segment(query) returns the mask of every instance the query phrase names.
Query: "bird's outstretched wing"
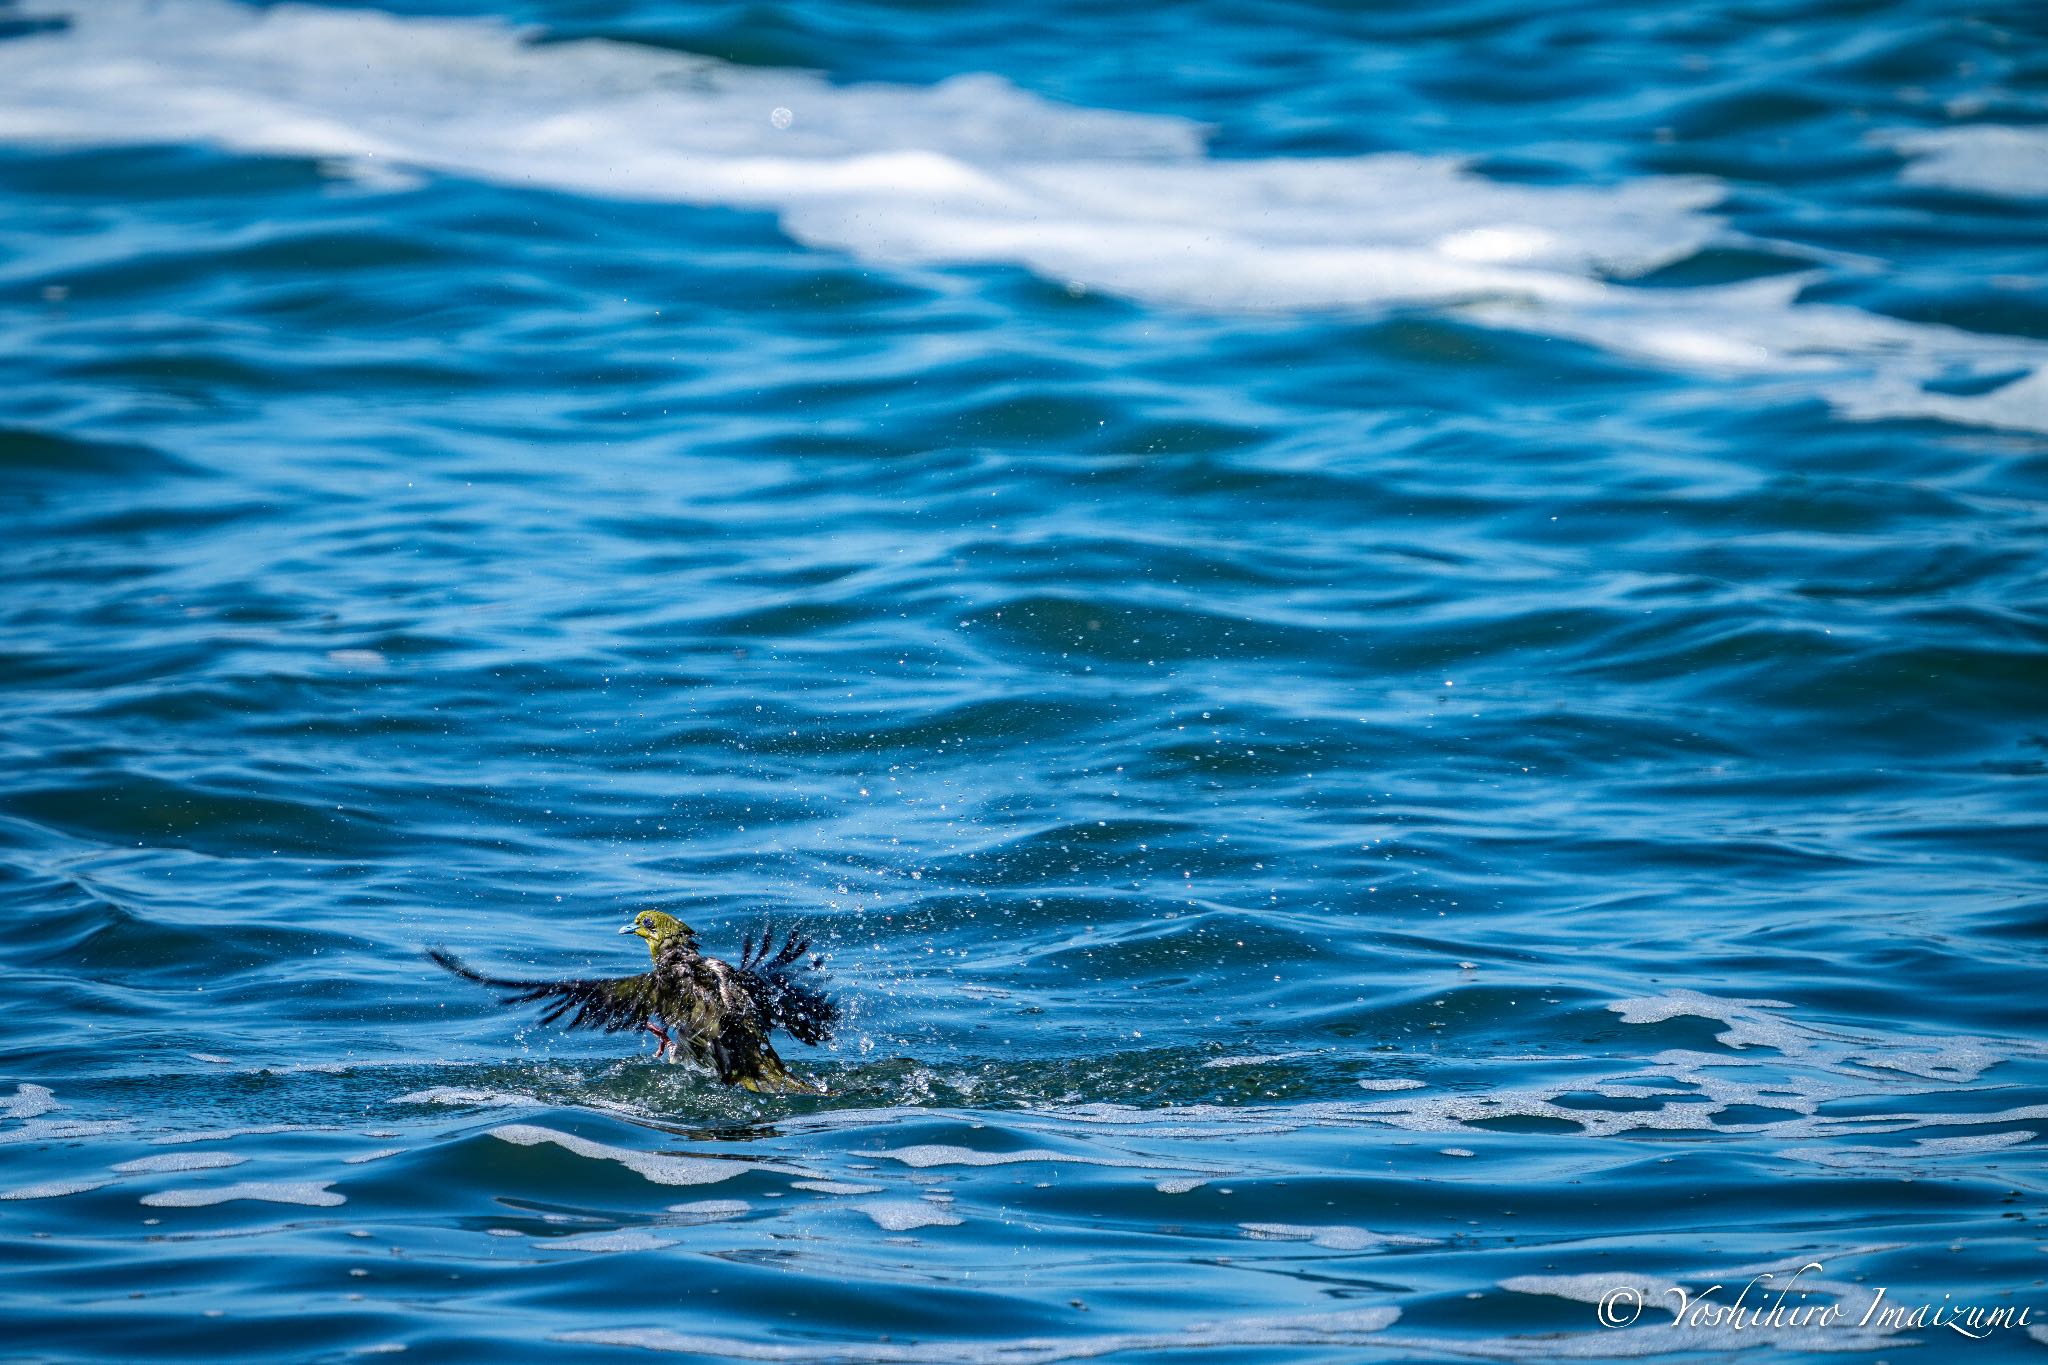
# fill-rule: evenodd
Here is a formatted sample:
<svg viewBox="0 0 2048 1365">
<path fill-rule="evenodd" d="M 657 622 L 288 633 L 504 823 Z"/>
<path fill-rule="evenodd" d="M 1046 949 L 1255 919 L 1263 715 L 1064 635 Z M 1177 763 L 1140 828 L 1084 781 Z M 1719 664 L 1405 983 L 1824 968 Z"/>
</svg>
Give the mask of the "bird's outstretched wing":
<svg viewBox="0 0 2048 1365">
<path fill-rule="evenodd" d="M 428 948 L 428 957 L 458 977 L 504 992 L 499 1003 L 510 1005 L 545 1002 L 547 1007 L 539 1021 L 544 1024 L 562 1023 L 568 1028 L 589 1028 L 612 1032 L 639 1028 L 658 1011 L 659 991 L 654 972 L 620 978 L 589 978 L 546 981 L 501 979 L 478 973 L 441 947 Z"/>
<path fill-rule="evenodd" d="M 812 941 L 799 930 L 788 931 L 779 949 L 774 947 L 776 932 L 772 924 L 764 924 L 757 944 L 753 934 L 746 937 L 736 971 L 760 1011 L 763 1030 L 780 1026 L 801 1042 L 814 1045 L 829 1040 L 839 1017 L 839 1006 L 805 978 L 823 972 L 822 956 L 806 957 Z"/>
</svg>

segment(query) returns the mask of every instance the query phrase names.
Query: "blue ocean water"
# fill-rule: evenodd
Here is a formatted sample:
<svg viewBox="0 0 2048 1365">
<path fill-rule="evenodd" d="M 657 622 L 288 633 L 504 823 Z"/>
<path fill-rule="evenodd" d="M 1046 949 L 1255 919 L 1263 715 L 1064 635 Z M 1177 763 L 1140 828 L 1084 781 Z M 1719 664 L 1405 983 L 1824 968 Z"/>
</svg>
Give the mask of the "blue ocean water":
<svg viewBox="0 0 2048 1365">
<path fill-rule="evenodd" d="M 2030 1358 L 2048 1341 L 2048 1027 L 2039 957 L 2048 920 L 2048 20 L 2034 4 L 1759 0 L 1663 5 L 1197 3 L 1173 7 L 488 0 L 258 8 L 216 0 L 20 0 L 0 15 L 0 770 L 0 1360 L 439 1360 L 916 1362 Z M 767 916 L 810 924 L 849 1016 L 829 1047 L 783 1051 L 827 1096 L 759 1098 L 649 1058 L 646 1038 L 552 1033 L 425 960 L 431 943 L 506 975 L 637 971 L 615 928 L 644 906 L 673 910 L 727 954 Z M 1822 1324 L 1683 1312 L 1810 1264 L 1788 1304 L 1843 1310 Z M 2032 1314 L 1965 1333 L 1916 1305 Z"/>
</svg>

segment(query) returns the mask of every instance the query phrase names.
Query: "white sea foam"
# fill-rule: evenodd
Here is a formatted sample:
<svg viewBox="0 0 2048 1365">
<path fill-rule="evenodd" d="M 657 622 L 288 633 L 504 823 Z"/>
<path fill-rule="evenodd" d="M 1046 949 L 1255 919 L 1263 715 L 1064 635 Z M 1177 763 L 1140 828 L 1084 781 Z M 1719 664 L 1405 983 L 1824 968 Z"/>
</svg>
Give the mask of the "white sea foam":
<svg viewBox="0 0 2048 1365">
<path fill-rule="evenodd" d="M 128 1131 L 135 1125 L 125 1120 L 105 1120 L 101 1121 L 34 1118 L 23 1122 L 19 1126 L 0 1133 L 0 1146 L 62 1141 Z"/>
<path fill-rule="evenodd" d="M 2038 368 L 2000 387 L 1977 396 L 1959 397 L 1924 391 L 1915 377 L 1917 371 L 1886 370 L 1875 375 L 1862 384 L 1833 394 L 1837 407 L 1849 416 L 1875 418 L 1899 415 L 1930 417 L 1965 424 L 2038 432 L 2048 430 L 2048 367 Z M 2014 364 L 2038 364 L 2032 355 L 2014 358 Z M 1995 361 L 1985 368 L 1996 368 Z"/>
<path fill-rule="evenodd" d="M 152 1145 L 177 1145 L 230 1140 L 243 1137 L 299 1132 L 331 1132 L 335 1129 L 330 1125 L 271 1124 L 183 1133 L 166 1134 L 151 1139 Z"/>
<path fill-rule="evenodd" d="M 744 1174 L 749 1170 L 786 1170 L 777 1166 L 707 1158 L 672 1156 L 613 1146 L 537 1125 L 507 1125 L 491 1130 L 491 1136 L 514 1145 L 529 1146 L 552 1143 L 585 1158 L 616 1162 L 654 1184 L 680 1186 L 716 1183 Z"/>
<path fill-rule="evenodd" d="M 1808 1161 L 1824 1167 L 1860 1172 L 1892 1172 L 1907 1173 L 1934 1170 L 1933 1159 L 1949 1156 L 1975 1157 L 2035 1141 L 2039 1135 L 2035 1131 L 2024 1130 L 1967 1136 L 1916 1139 L 1912 1147 L 1892 1147 L 1844 1144 L 1788 1148 L 1775 1154 L 1782 1158 Z"/>
<path fill-rule="evenodd" d="M 123 1174 L 177 1172 L 227 1168 L 243 1164 L 249 1159 L 245 1156 L 224 1152 L 179 1152 L 134 1159 L 116 1164 L 110 1169 Z"/>
<path fill-rule="evenodd" d="M 1874 140 L 1912 158 L 1902 177 L 1910 182 L 2010 198 L 2048 198 L 2048 127 L 1979 124 L 1927 130 L 1893 130 L 1872 135 Z"/>
<path fill-rule="evenodd" d="M 1678 1301 L 1670 1293 L 1675 1281 L 1644 1278 L 1619 1271 L 1572 1274 L 1527 1275 L 1512 1277 L 1501 1282 L 1501 1287 L 1511 1292 L 1562 1298 L 1595 1305 L 1615 1294 L 1631 1295 L 1647 1309 L 1658 1309 L 1675 1314 L 1672 1304 Z"/>
<path fill-rule="evenodd" d="M 1260 1317 L 1194 1323 L 1181 1332 L 1021 1338 L 1004 1341 L 947 1340 L 923 1342 L 859 1340 L 823 1340 L 812 1342 L 777 1342 L 683 1333 L 661 1328 L 608 1328 L 564 1332 L 554 1339 L 566 1342 L 617 1345 L 710 1358 L 768 1362 L 843 1362 L 861 1365 L 1047 1365 L 1127 1353 L 1169 1354 L 1200 1349 L 1304 1347 L 1322 1351 L 1373 1346 L 1399 1317 L 1398 1308 L 1376 1307 L 1293 1317 Z"/>
<path fill-rule="evenodd" d="M 1282 1223 L 1243 1222 L 1238 1225 L 1247 1236 L 1260 1240 L 1303 1241 L 1325 1249 L 1347 1251 L 1375 1249 L 1390 1246 L 1417 1246 L 1440 1245 L 1436 1239 L 1395 1234 L 1384 1234 L 1346 1225 L 1298 1225 Z"/>
<path fill-rule="evenodd" d="M 1626 1022 L 1645 1025 L 1685 1016 L 1714 1020 L 1724 1025 L 1716 1040 L 1737 1052 L 1759 1047 L 1848 1078 L 1870 1073 L 1869 1082 L 1891 1086 L 1899 1076 L 1956 1085 L 1973 1081 L 2007 1054 L 1988 1040 L 1965 1036 L 1902 1037 L 1810 1024 L 1783 1013 L 1794 1007 L 1782 1001 L 1717 997 L 1689 990 L 1676 990 L 1661 996 L 1621 1000 L 1608 1006 Z M 1664 1053 L 1680 1066 L 1714 1061 L 1710 1054 Z"/>
<path fill-rule="evenodd" d="M 106 1178 L 84 1178 L 50 1181 L 0 1192 L 0 1200 L 32 1200 L 61 1197 L 96 1190 L 113 1182 Z"/>
<path fill-rule="evenodd" d="M 629 1252 L 661 1249 L 675 1245 L 681 1238 L 642 1229 L 622 1229 L 617 1231 L 587 1233 L 543 1240 L 540 1244 L 548 1247 L 589 1252 Z"/>
<path fill-rule="evenodd" d="M 1596 1057 L 1540 1059 L 1582 1063 L 1577 1075 L 1542 1086 L 1402 1092 L 1348 1101 L 1327 1100 L 1262 1106 L 1177 1105 L 1165 1110 L 1094 1102 L 1062 1107 L 1055 1122 L 1014 1120 L 1019 1128 L 1070 1138 L 1075 1124 L 1111 1133 L 1121 1149 L 1115 1164 L 1202 1170 L 1179 1154 L 1143 1154 L 1148 1143 L 1356 1126 L 1447 1136 L 1535 1118 L 1566 1126 L 1577 1136 L 1597 1138 L 1658 1133 L 1754 1134 L 1816 1145 L 1783 1147 L 1779 1155 L 1838 1168 L 1860 1164 L 1922 1165 L 1952 1153 L 1988 1153 L 2033 1140 L 2007 1130 L 2022 1124 L 2030 1134 L 2048 1121 L 2048 1104 L 1995 1105 L 2004 1088 L 1984 1083 L 1984 1073 L 2001 1063 L 2048 1057 L 2048 1047 L 2026 1040 L 1889 1034 L 1805 1020 L 1787 1002 L 1719 997 L 1683 990 L 1615 1002 L 1609 1007 L 1630 1024 L 1651 1026 L 1690 1016 L 1710 1020 L 1723 1050 L 1668 1049 L 1600 1071 Z M 1899 1147 L 1838 1147 L 1833 1140 L 1954 1129 L 1978 1130 Z M 1446 1157 L 1474 1158 L 1469 1146 L 1440 1147 Z M 1620 1107 L 1585 1103 L 1589 1097 L 1636 1102 Z M 1926 1104 L 1929 1095 L 1955 1098 L 1938 1110 Z M 925 1157 L 934 1162 L 959 1150 L 947 1148 Z"/>
<path fill-rule="evenodd" d="M 1689 990 L 1678 990 L 1654 997 L 1630 998 L 1610 1003 L 1607 1008 L 1621 1017 L 1624 1022 L 1635 1024 L 1655 1024 L 1682 1017 L 1694 1017 L 1723 1020 L 1731 1009 L 1754 1010 L 1789 1010 L 1794 1007 L 1788 1002 L 1766 999 L 1750 999 L 1715 997 Z M 1741 1046 L 1740 1042 L 1731 1042 L 1730 1046 Z"/>
<path fill-rule="evenodd" d="M 1902 1329 L 1895 1324 L 1860 1325 L 1877 1292 L 1873 1286 L 1827 1275 L 1825 1269 L 1899 1249 L 1895 1243 L 1818 1249 L 1770 1261 L 1736 1266 L 1700 1267 L 1678 1278 L 1647 1277 L 1616 1271 L 1575 1274 L 1520 1275 L 1501 1281 L 1501 1288 L 1517 1293 L 1563 1298 L 1578 1303 L 1599 1304 L 1613 1296 L 1624 1309 L 1633 1304 L 1658 1317 L 1643 1319 L 1647 1330 L 1624 1335 L 1612 1332 L 1561 1335 L 1550 1339 L 1558 1345 L 1541 1353 L 1547 1358 L 1608 1358 L 1629 1353 L 1630 1341 L 1669 1341 L 1669 1352 L 1737 1352 L 1761 1347 L 1814 1352 L 1878 1350 L 1901 1344 L 1894 1335 Z M 1825 1327 L 1793 1320 L 1736 1326 L 1729 1322 L 1702 1324 L 1677 1321 L 1686 1294 L 1706 1299 L 1705 1286 L 1720 1284 L 1730 1293 L 1753 1281 L 1768 1292 L 1794 1285 L 1801 1303 L 1835 1303 L 1843 1309 L 1842 1318 Z M 1469 1354 L 1480 1358 L 1516 1360 L 1527 1356 L 1509 1348 L 1518 1338 L 1475 1341 Z M 1822 1269 L 1811 1271 L 1801 1268 L 1815 1262 Z"/>
<path fill-rule="evenodd" d="M 899 1232 L 930 1226 L 957 1226 L 963 1221 L 959 1216 L 943 1208 L 921 1200 L 882 1200 L 855 1205 L 885 1231 Z"/>
<path fill-rule="evenodd" d="M 1973 1154 L 2021 1145 L 2036 1140 L 2040 1134 L 2030 1131 L 2011 1131 L 2002 1133 L 1936 1138 L 1916 1138 L 1912 1155 L 1933 1156 Z"/>
<path fill-rule="evenodd" d="M 394 1104 L 439 1105 L 455 1107 L 513 1107 L 532 1106 L 539 1103 L 533 1097 L 512 1092 L 464 1087 L 438 1086 L 399 1095 L 388 1101 Z"/>
<path fill-rule="evenodd" d="M 861 1156 L 891 1159 L 915 1168 L 943 1166 L 990 1166 L 1026 1163 L 1065 1163 L 1142 1168 L 1154 1164 L 1142 1160 L 1071 1154 L 1038 1148 L 1003 1152 L 982 1151 L 959 1146 L 935 1144 L 920 1144 L 902 1148 L 859 1152 Z"/>
<path fill-rule="evenodd" d="M 882 1186 L 825 1180 L 799 1180 L 792 1182 L 792 1188 L 830 1195 L 862 1195 L 882 1192 Z"/>
<path fill-rule="evenodd" d="M 369 1152 L 350 1155 L 342 1158 L 344 1164 L 365 1164 L 385 1159 L 402 1153 L 405 1148 L 393 1147 L 374 1150 Z"/>
<path fill-rule="evenodd" d="M 345 1197 L 328 1188 L 332 1182 L 273 1182 L 251 1181 L 224 1186 L 184 1188 L 161 1191 L 143 1196 L 140 1202 L 147 1207 L 202 1207 L 237 1201 L 251 1201 L 323 1207 L 339 1206 L 345 1202 Z"/>
<path fill-rule="evenodd" d="M 839 86 L 811 73 L 744 67 L 604 40 L 533 45 L 507 26 L 282 5 L 255 11 L 223 0 L 100 0 L 76 6 L 68 28 L 0 43 L 0 140 L 84 144 L 191 142 L 363 168 L 370 183 L 402 188 L 421 170 L 607 197 L 754 208 L 774 212 L 797 241 L 890 266 L 1014 263 L 1054 280 L 1172 306 L 1217 310 L 1371 309 L 1421 305 L 1456 307 L 1480 323 L 1581 341 L 1665 366 L 1766 377 L 1820 391 L 1855 416 L 1911 415 L 2048 431 L 2048 393 L 2020 384 L 1969 397 L 1925 392 L 1920 382 L 1950 373 L 2036 372 L 2048 361 L 2048 347 L 1797 301 L 1805 277 L 1686 289 L 1634 289 L 1614 283 L 1728 236 L 1713 210 L 1723 187 L 1705 178 L 1642 177 L 1607 186 L 1525 186 L 1489 181 L 1451 156 L 1219 159 L 1204 154 L 1206 130 L 1185 120 L 1060 106 L 988 75 L 962 75 L 930 87 Z M 1898 135 L 1914 174 L 2030 182 L 2033 171 L 1986 170 L 2000 159 L 1990 132 Z M 793 110 L 786 128 L 766 114 Z"/>
<path fill-rule="evenodd" d="M 61 1107 L 55 1099 L 53 1091 L 47 1087 L 31 1083 L 20 1083 L 13 1095 L 0 1099 L 0 1118 L 24 1120 L 37 1117 Z"/>
<path fill-rule="evenodd" d="M 1568 1123 L 1587 1135 L 1606 1136 L 1638 1131 L 1764 1132 L 1783 1138 L 1824 1139 L 1925 1128 L 2034 1122 L 2048 1116 L 2048 1106 L 2033 1105 L 1968 1112 L 1868 1112 L 1836 1117 L 1824 1113 L 1827 1102 L 1965 1092 L 1988 1067 L 2017 1052 L 2041 1052 L 2037 1045 L 1962 1037 L 1908 1038 L 1807 1023 L 1790 1015 L 1783 1001 L 1718 998 L 1689 990 L 1618 1002 L 1609 1006 L 1629 1023 L 1648 1025 L 1690 1015 L 1715 1021 L 1725 1053 L 1673 1049 L 1653 1054 L 1641 1069 L 1584 1078 L 1556 1091 L 1516 1089 L 1409 1096 L 1348 1106 L 1353 1118 L 1368 1116 L 1406 1130 L 1433 1133 L 1508 1119 L 1540 1118 Z M 1643 1107 L 1620 1110 L 1582 1108 L 1558 1102 L 1572 1092 L 1643 1101 Z M 1726 1112 L 1738 1106 L 1768 1111 L 1755 1119 L 1732 1122 Z M 1783 1154 L 1801 1158 L 1823 1149 L 1794 1147 Z"/>
<path fill-rule="evenodd" d="M 1608 1362 L 1631 1359 L 1675 1357 L 1696 1360 L 1712 1355 L 1748 1360 L 1780 1357 L 1792 1351 L 1803 1354 L 1865 1353 L 1898 1348 L 1902 1343 L 1891 1328 L 1863 1327 L 1852 1321 L 1827 1327 L 1786 1328 L 1763 1333 L 1724 1326 L 1666 1324 L 1655 1329 L 1478 1337 L 1391 1336 L 1381 1339 L 1384 1347 L 1412 1352 L 1417 1357 L 1505 1362 L 1516 1365 L 1532 1360 Z M 1761 1356 L 1756 1353 L 1774 1348 L 1774 1356 Z"/>
</svg>

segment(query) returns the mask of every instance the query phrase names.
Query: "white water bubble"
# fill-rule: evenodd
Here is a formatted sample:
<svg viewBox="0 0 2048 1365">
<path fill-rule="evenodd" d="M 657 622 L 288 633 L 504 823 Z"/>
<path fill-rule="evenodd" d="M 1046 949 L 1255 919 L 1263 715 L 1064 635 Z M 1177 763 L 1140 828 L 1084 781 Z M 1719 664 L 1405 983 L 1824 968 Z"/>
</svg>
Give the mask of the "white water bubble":
<svg viewBox="0 0 2048 1365">
<path fill-rule="evenodd" d="M 786 107 L 778 106 L 771 111 L 769 118 L 771 123 L 777 130 L 788 129 L 794 121 L 793 111 Z"/>
</svg>

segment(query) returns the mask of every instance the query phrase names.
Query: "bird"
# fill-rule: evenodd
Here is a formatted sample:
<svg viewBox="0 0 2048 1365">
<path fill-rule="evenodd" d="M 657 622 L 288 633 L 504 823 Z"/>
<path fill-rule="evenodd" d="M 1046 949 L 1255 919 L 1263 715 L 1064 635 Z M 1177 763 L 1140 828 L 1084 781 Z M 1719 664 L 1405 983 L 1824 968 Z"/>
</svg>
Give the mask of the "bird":
<svg viewBox="0 0 2048 1365">
<path fill-rule="evenodd" d="M 659 1038 L 655 1058 L 675 1060 L 683 1050 L 725 1084 L 750 1091 L 823 1094 L 823 1088 L 791 1073 L 768 1039 L 777 1026 L 808 1046 L 830 1040 L 840 1008 L 806 977 L 823 970 L 823 957 L 810 956 L 811 939 L 792 929 L 777 948 L 773 925 L 764 925 L 759 937 L 746 935 L 737 965 L 700 953 L 696 931 L 671 914 L 649 908 L 617 931 L 644 939 L 653 964 L 647 972 L 628 977 L 519 980 L 494 977 L 472 970 L 442 946 L 429 947 L 427 956 L 454 975 L 501 992 L 501 1004 L 545 1003 L 540 1022 L 615 1032 L 644 1029 Z"/>
</svg>

